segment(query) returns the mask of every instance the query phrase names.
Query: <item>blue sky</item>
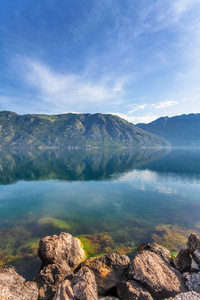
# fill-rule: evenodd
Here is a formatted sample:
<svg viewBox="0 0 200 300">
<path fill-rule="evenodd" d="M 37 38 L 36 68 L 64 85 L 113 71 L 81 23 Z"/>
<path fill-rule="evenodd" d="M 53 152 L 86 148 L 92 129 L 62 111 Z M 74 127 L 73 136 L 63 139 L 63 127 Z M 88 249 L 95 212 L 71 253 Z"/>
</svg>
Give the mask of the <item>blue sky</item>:
<svg viewBox="0 0 200 300">
<path fill-rule="evenodd" d="M 20 114 L 33 113 L 41 113 L 52 114 L 72 112 L 85 113 L 110 113 L 118 115 L 134 123 L 143 122 L 149 122 L 161 116 L 169 116 L 200 112 L 200 0 L 194 0 L 58 0 L 0 0 L 0 7 L 0 110 L 11 110 Z"/>
</svg>

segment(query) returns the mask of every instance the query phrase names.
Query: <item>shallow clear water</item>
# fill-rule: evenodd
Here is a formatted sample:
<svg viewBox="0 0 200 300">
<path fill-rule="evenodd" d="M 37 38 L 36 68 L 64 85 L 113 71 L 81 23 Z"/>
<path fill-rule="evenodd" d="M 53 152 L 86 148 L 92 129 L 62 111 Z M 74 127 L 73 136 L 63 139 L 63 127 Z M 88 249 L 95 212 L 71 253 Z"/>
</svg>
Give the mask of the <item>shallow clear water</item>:
<svg viewBox="0 0 200 300">
<path fill-rule="evenodd" d="M 88 255 L 98 255 L 110 252 L 115 252 L 133 257 L 139 244 L 143 242 L 150 242 L 154 241 L 168 248 L 172 253 L 176 253 L 185 243 L 188 235 L 193 231 L 200 234 L 200 149 L 121 149 L 61 150 L 46 149 L 46 150 L 18 150 L 8 151 L 3 149 L 0 153 L 0 264 L 10 263 L 16 266 L 18 272 L 30 280 L 38 273 L 40 262 L 37 256 L 38 243 L 41 238 L 47 235 L 58 234 L 63 231 L 71 233 L 75 236 L 79 236 Z"/>
</svg>

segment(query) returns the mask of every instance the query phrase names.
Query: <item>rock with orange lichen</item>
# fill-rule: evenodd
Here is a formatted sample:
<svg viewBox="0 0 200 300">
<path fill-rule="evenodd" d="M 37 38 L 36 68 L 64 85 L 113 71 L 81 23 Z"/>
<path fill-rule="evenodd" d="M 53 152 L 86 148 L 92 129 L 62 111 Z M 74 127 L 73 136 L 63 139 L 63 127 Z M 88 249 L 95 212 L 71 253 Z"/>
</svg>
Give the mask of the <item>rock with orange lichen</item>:
<svg viewBox="0 0 200 300">
<path fill-rule="evenodd" d="M 120 255 L 113 253 L 112 254 L 108 254 L 104 256 L 95 258 L 91 258 L 85 259 L 87 260 L 80 265 L 82 266 L 86 266 L 94 272 L 99 294 L 103 295 L 111 289 L 116 287 L 118 283 L 125 279 L 127 275 L 128 265 L 130 261 L 128 257 L 124 255 Z"/>
</svg>

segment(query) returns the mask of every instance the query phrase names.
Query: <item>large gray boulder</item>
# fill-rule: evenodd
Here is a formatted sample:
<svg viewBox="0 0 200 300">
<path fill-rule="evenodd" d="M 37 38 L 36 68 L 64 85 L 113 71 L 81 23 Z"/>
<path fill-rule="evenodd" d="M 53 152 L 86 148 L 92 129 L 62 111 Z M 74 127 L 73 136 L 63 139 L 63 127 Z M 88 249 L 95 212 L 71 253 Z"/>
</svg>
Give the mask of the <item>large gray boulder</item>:
<svg viewBox="0 0 200 300">
<path fill-rule="evenodd" d="M 99 294 L 101 295 L 105 295 L 109 290 L 117 286 L 119 282 L 121 282 L 127 275 L 128 263 L 129 265 L 130 259 L 125 255 L 120 255 L 113 253 L 112 254 L 108 254 L 104 256 L 95 258 L 91 258 L 85 259 L 87 260 L 80 265 L 85 266 L 86 266 L 94 272 L 95 277 Z"/>
<path fill-rule="evenodd" d="M 188 249 L 192 256 L 192 257 L 194 260 L 198 265 L 200 268 L 200 237 L 196 235 L 198 234 L 192 233 L 189 237 L 188 239 L 187 246 Z"/>
<path fill-rule="evenodd" d="M 38 299 L 38 289 L 36 283 L 30 282 L 26 282 L 25 279 L 16 272 L 14 267 L 10 266 L 3 266 L 5 267 L 0 267 L 0 299 L 3 300 L 34 300 Z"/>
<path fill-rule="evenodd" d="M 85 251 L 82 249 L 80 240 L 78 238 L 74 238 L 71 234 L 62 232 L 59 236 L 55 235 L 51 236 L 47 236 L 40 240 L 38 254 L 44 266 L 46 266 L 49 264 L 62 264 L 63 268 L 69 269 L 68 268 L 69 265 L 73 270 L 82 260 L 86 259 L 85 258 Z"/>
<path fill-rule="evenodd" d="M 129 276 L 130 279 L 136 280 L 142 285 L 147 288 L 151 295 L 156 299 L 163 299 L 166 297 L 173 297 L 177 294 L 182 292 L 186 292 L 187 290 L 185 286 L 183 276 L 175 269 L 171 265 L 167 263 L 157 255 L 154 253 L 146 250 L 137 254 L 137 255 L 133 261 L 130 265 Z"/>
<path fill-rule="evenodd" d="M 183 274 L 183 278 L 184 277 L 186 281 L 186 285 L 190 291 L 195 291 L 199 293 L 200 293 L 200 272 L 196 273 L 191 273 L 187 272 Z"/>
<path fill-rule="evenodd" d="M 60 284 L 66 279 L 70 279 L 74 276 L 69 266 L 65 265 L 64 269 L 61 264 L 49 264 L 49 265 L 43 268 L 40 272 L 35 278 L 35 283 L 36 281 L 39 291 L 39 295 L 38 299 L 41 300 L 50 300 L 52 299 Z"/>
<path fill-rule="evenodd" d="M 169 263 L 171 263 L 172 259 L 171 254 L 167 249 L 155 243 L 144 243 L 140 245 L 137 249 L 138 253 L 139 252 L 146 250 L 150 251 L 158 255 L 162 259 L 166 262 Z"/>
<path fill-rule="evenodd" d="M 53 298 L 53 300 L 98 300 L 97 287 L 95 280 L 94 274 L 93 273 L 89 268 L 85 267 L 83 267 L 77 272 L 71 281 L 67 280 L 66 280 L 61 284 Z"/>
<path fill-rule="evenodd" d="M 120 299 L 121 300 L 153 300 L 152 296 L 151 295 L 144 287 L 134 280 L 129 280 L 129 281 L 119 284 L 117 288 L 118 295 Z"/>
<path fill-rule="evenodd" d="M 197 293 L 193 291 L 189 292 L 187 292 L 179 294 L 173 298 L 171 297 L 164 300 L 198 300 L 200 299 L 200 295 Z"/>
</svg>

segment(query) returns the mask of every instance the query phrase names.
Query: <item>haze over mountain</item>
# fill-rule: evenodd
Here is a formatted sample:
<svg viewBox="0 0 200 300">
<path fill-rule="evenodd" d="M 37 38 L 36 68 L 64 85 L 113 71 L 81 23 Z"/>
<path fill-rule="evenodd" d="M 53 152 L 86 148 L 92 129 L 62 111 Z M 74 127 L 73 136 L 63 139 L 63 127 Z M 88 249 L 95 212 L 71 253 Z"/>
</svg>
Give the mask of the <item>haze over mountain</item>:
<svg viewBox="0 0 200 300">
<path fill-rule="evenodd" d="M 200 113 L 196 114 L 192 114 L 170 117 L 172 118 L 166 117 L 162 117 L 148 124 L 139 123 L 136 126 L 145 130 L 151 133 L 161 136 L 165 139 L 170 142 L 172 146 L 178 146 L 191 147 L 200 146 Z"/>
<path fill-rule="evenodd" d="M 170 145 L 162 138 L 147 132 L 120 118 L 120 117 L 109 114 L 77 114 L 43 115 L 32 114 L 24 115 L 19 115 L 13 112 L 3 111 L 0 114 L 0 147 L 22 147 L 26 146 L 31 147 L 113 147 L 117 146 L 140 147 L 165 147 Z"/>
</svg>

